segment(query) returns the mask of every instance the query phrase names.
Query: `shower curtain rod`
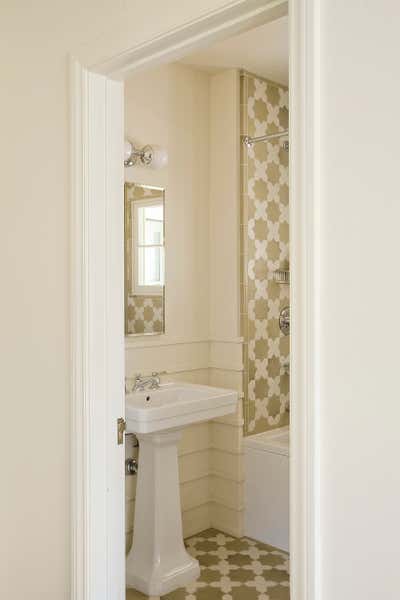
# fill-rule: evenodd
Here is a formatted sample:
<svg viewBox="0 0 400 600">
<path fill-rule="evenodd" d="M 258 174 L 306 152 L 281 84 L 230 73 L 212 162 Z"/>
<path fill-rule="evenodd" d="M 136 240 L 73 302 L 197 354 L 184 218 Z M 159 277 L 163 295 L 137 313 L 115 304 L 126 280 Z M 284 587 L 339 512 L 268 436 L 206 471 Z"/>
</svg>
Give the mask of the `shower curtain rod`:
<svg viewBox="0 0 400 600">
<path fill-rule="evenodd" d="M 246 148 L 250 148 L 254 145 L 253 144 L 258 142 L 265 141 L 272 139 L 280 138 L 280 137 L 289 135 L 288 134 L 288 130 L 285 130 L 285 131 L 269 134 L 263 136 L 255 137 L 244 136 L 243 139 L 243 143 L 248 147 Z"/>
</svg>

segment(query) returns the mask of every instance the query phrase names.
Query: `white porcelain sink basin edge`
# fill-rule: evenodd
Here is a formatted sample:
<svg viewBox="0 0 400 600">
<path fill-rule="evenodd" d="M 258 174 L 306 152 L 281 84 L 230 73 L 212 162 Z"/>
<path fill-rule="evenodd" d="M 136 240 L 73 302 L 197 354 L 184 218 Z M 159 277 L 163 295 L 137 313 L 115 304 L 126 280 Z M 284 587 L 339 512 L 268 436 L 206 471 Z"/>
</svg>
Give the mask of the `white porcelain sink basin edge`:
<svg viewBox="0 0 400 600">
<path fill-rule="evenodd" d="M 238 393 L 233 390 L 202 385 L 175 382 L 161 385 L 158 389 L 132 393 L 126 396 L 126 413 L 127 431 L 135 433 L 148 433 L 181 427 L 233 413 L 236 409 L 238 400 Z"/>
</svg>

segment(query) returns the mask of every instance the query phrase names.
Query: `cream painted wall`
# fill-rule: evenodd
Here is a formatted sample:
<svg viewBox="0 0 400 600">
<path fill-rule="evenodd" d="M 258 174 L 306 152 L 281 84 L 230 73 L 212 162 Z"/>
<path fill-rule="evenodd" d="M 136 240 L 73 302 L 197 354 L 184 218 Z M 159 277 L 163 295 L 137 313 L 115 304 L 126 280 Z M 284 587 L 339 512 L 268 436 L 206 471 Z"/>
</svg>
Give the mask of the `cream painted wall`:
<svg viewBox="0 0 400 600">
<path fill-rule="evenodd" d="M 226 4 L 226 0 L 203 0 L 200 5 L 196 0 L 162 2 L 155 0 L 150 8 L 145 4 L 106 0 L 100 3 L 89 0 L 63 3 L 46 0 L 33 4 L 5 0 L 0 5 L 1 108 L 0 113 L 1 136 L 0 141 L 1 186 L 0 217 L 0 268 L 2 283 L 0 320 L 1 342 L 1 469 L 5 484 L 1 495 L 0 578 L 1 595 L 10 600 L 58 600 L 70 598 L 70 491 L 69 458 L 70 449 L 69 266 L 69 119 L 68 55 L 70 51 L 94 63 L 111 48 L 117 52 Z"/>
<path fill-rule="evenodd" d="M 164 147 L 168 150 L 169 159 L 167 168 L 156 170 L 136 166 L 125 169 L 125 180 L 165 187 L 166 278 L 165 299 L 165 336 L 150 337 L 126 337 L 126 374 L 132 378 L 135 373 L 168 372 L 167 380 L 179 379 L 199 383 L 208 383 L 208 372 L 209 276 L 208 272 L 209 208 L 209 179 L 208 162 L 209 140 L 209 78 L 207 74 L 179 64 L 170 64 L 135 75 L 125 83 L 125 135 L 140 147 L 148 143 Z M 187 428 L 179 448 L 179 460 L 183 527 L 185 537 L 210 527 L 209 490 L 209 426 L 205 425 Z M 127 551 L 132 545 L 136 488 L 136 476 L 126 477 L 126 533 Z M 126 456 L 138 455 L 128 435 L 126 449 Z"/>
<path fill-rule="evenodd" d="M 399 58 L 400 53 L 399 22 L 399 4 L 393 0 L 377 2 L 331 2 L 323 0 L 321 9 L 321 144 L 320 265 L 322 281 L 320 308 L 321 383 L 319 419 L 322 452 L 320 469 L 321 511 L 321 599 L 326 600 L 384 599 L 395 600 L 399 599 L 400 477 L 399 461 L 400 451 L 400 396 L 398 378 L 399 369 L 400 293 L 397 263 L 400 252 L 399 108 L 400 99 Z"/>
<path fill-rule="evenodd" d="M 240 336 L 239 307 L 240 296 L 239 279 L 240 275 L 239 268 L 240 253 L 239 242 L 240 220 L 239 210 L 240 164 L 239 155 L 240 133 L 239 123 L 240 113 L 239 107 L 240 101 L 239 72 L 232 68 L 210 77 L 210 118 L 209 122 L 210 140 L 210 211 L 209 215 L 210 231 L 210 293 L 209 297 L 210 317 L 210 339 L 231 340 Z"/>
<path fill-rule="evenodd" d="M 209 116 L 209 79 L 207 74 L 179 64 L 170 64 L 135 76 L 126 83 L 126 135 L 142 145 L 149 143 L 166 147 L 169 155 L 168 167 L 160 170 L 136 167 L 126 169 L 126 180 L 165 186 L 166 282 L 165 300 L 166 334 L 162 340 L 164 344 L 177 340 L 208 339 L 209 309 L 208 305 L 209 291 L 209 222 L 209 183 L 208 160 L 209 136 L 208 130 Z"/>
<path fill-rule="evenodd" d="M 163 380 L 183 380 L 234 388 L 242 392 L 242 351 L 239 336 L 239 94 L 238 72 L 231 70 L 214 76 L 180 64 L 171 64 L 134 76 L 127 82 L 125 96 L 126 136 L 141 145 L 148 143 L 165 146 L 169 153 L 169 167 L 156 171 L 135 166 L 124 171 L 127 180 L 166 187 L 166 336 L 126 338 L 126 372 L 130 377 L 139 372 L 168 371 Z M 237 415 L 224 420 L 186 429 L 180 449 L 180 472 L 184 535 L 197 533 L 212 525 L 231 533 L 240 535 L 242 524 L 242 487 L 243 475 L 237 467 L 241 459 L 242 413 L 240 409 Z M 128 477 L 126 488 L 127 543 L 129 548 L 132 536 L 135 489 L 134 477 Z M 133 453 L 128 443 L 127 453 Z"/>
</svg>

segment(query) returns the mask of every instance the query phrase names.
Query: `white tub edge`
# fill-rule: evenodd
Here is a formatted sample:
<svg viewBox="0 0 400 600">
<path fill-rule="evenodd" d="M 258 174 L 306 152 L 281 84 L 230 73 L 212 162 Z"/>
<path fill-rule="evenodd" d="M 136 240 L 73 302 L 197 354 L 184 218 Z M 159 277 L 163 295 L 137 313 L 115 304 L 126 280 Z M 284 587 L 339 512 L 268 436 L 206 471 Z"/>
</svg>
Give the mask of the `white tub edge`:
<svg viewBox="0 0 400 600">
<path fill-rule="evenodd" d="M 278 440 L 283 434 L 290 433 L 289 425 L 279 428 L 258 434 L 247 436 L 243 438 L 243 447 L 245 452 L 249 449 L 267 452 L 280 455 L 289 456 L 289 444 L 280 444 Z"/>
</svg>

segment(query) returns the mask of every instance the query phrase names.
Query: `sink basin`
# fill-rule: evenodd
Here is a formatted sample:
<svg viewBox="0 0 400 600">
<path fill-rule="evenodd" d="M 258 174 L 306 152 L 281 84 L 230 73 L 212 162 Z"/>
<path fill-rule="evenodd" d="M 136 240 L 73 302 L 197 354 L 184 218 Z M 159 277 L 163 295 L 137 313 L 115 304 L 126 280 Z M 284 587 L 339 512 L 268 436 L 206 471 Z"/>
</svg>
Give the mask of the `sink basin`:
<svg viewBox="0 0 400 600">
<path fill-rule="evenodd" d="M 126 414 L 127 432 L 134 433 L 148 433 L 170 429 L 211 419 L 234 412 L 237 405 L 237 392 L 220 388 L 184 383 L 169 383 L 161 385 L 158 389 L 132 393 L 126 396 Z"/>
<path fill-rule="evenodd" d="M 220 388 L 184 383 L 162 384 L 158 389 L 131 393 L 126 396 L 126 415 L 127 431 L 136 435 L 139 442 L 139 465 L 135 504 L 134 527 L 134 542 L 127 558 L 126 571 L 127 586 L 132 587 L 148 596 L 162 596 L 189 584 L 200 575 L 199 562 L 187 553 L 183 541 L 180 496 L 179 492 L 178 445 L 183 428 L 188 425 L 204 421 L 235 412 L 238 400 L 237 392 Z"/>
</svg>

